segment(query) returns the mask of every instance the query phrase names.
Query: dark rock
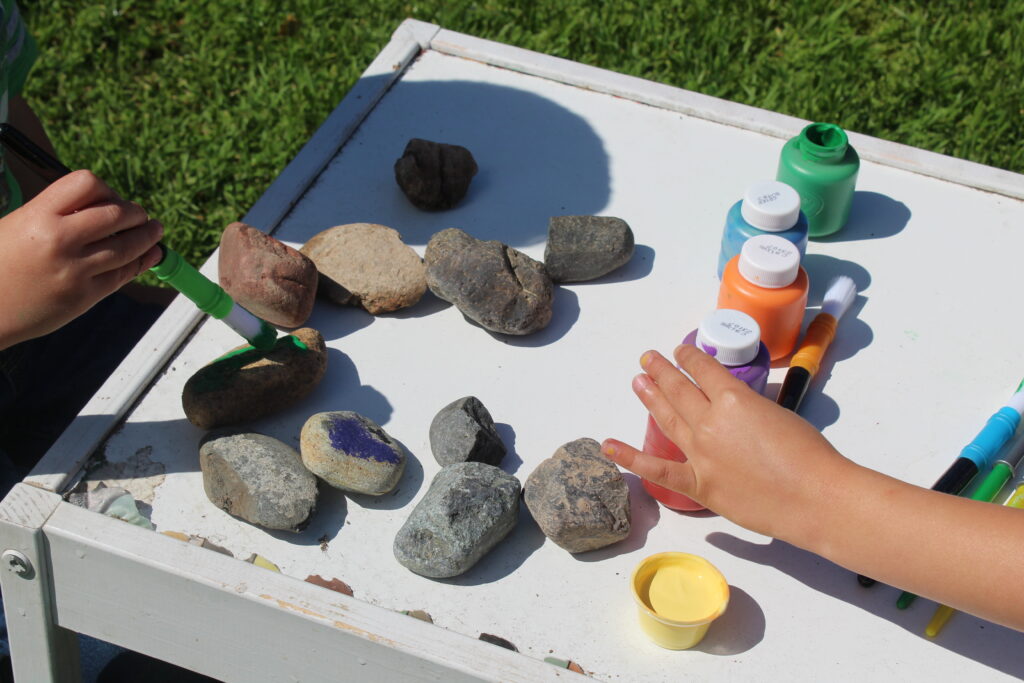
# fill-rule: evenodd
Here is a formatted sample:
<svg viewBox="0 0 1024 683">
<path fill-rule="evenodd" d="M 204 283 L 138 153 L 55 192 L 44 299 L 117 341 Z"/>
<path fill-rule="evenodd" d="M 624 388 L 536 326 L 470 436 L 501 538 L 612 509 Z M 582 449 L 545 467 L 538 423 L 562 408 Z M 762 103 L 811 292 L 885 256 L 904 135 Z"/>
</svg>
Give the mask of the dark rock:
<svg viewBox="0 0 1024 683">
<path fill-rule="evenodd" d="M 298 327 L 307 321 L 314 305 L 318 279 L 317 269 L 312 261 L 298 251 L 278 240 L 244 223 L 236 222 L 229 225 L 222 233 L 219 252 L 219 282 L 234 301 L 258 317 L 272 324 L 290 328 Z"/>
<path fill-rule="evenodd" d="M 372 420 L 351 411 L 333 411 L 315 414 L 308 419 L 302 428 L 300 436 L 300 449 L 303 463 L 309 470 L 332 486 L 349 492 L 377 495 L 388 493 L 397 485 L 405 468 L 406 456 L 403 447 Z"/>
<path fill-rule="evenodd" d="M 520 484 L 516 478 L 495 467 L 482 463 L 468 462 L 444 466 L 433 480 L 428 490 L 397 534 L 394 543 L 394 554 L 401 564 L 417 574 L 432 578 L 448 578 L 464 573 L 510 532 L 517 522 Z"/>
<path fill-rule="evenodd" d="M 478 168 L 472 154 L 464 147 L 413 138 L 408 142 L 401 158 L 396 161 L 394 167 L 396 181 L 406 196 L 416 207 L 426 210 L 436 210 L 452 208 L 464 197 Z"/>
<path fill-rule="evenodd" d="M 317 479 L 303 467 L 299 454 L 292 448 L 279 440 L 261 434 L 242 432 L 215 432 L 205 436 L 200 446 L 199 459 L 205 493 L 212 503 L 230 514 L 262 527 L 279 530 L 300 531 L 306 526 L 315 509 L 317 494 Z"/>
<path fill-rule="evenodd" d="M 374 315 L 393 311 L 413 305 L 418 302 L 426 290 L 425 268 L 422 260 L 412 248 L 402 242 L 400 234 L 388 226 L 366 223 L 354 223 L 330 228 L 317 234 L 302 247 L 301 252 L 312 260 L 320 274 L 320 291 L 331 300 L 341 305 L 359 306 Z"/>
<path fill-rule="evenodd" d="M 327 358 L 325 343 L 319 332 L 311 328 L 302 328 L 278 339 L 272 349 L 261 351 L 246 345 L 235 349 L 197 371 L 185 384 L 182 396 L 183 409 L 188 420 L 197 427 L 208 429 L 255 420 L 274 413 L 296 402 L 310 393 L 322 378 L 326 370 Z"/>
<path fill-rule="evenodd" d="M 628 224 L 620 218 L 591 216 L 556 216 L 549 220 L 548 240 L 545 248 L 544 263 L 550 278 L 555 282 L 585 281 L 598 278 L 620 267 L 629 261 L 634 251 L 634 236 Z"/>
<path fill-rule="evenodd" d="M 450 228 L 433 235 L 426 248 L 425 257 L 428 286 L 435 295 L 456 305 L 462 313 L 490 331 L 516 335 L 528 334 L 544 328 L 550 321 L 552 314 L 553 286 L 542 264 L 513 248 L 496 241 L 480 241 L 456 228 Z"/>
<path fill-rule="evenodd" d="M 552 457 L 545 460 L 529 475 L 524 490 L 524 499 L 532 515 L 546 536 L 569 552 L 576 553 L 597 549 L 626 538 L 630 530 L 630 504 L 628 486 L 616 466 L 600 455 L 600 445 L 592 439 L 584 438 L 562 445 Z"/>
<path fill-rule="evenodd" d="M 432 451 L 439 464 L 444 465 L 472 461 L 498 466 L 506 453 L 506 449 L 497 432 L 492 417 L 484 405 L 476 397 L 470 396 L 458 400 L 445 407 L 434 417 L 429 430 L 429 439 Z"/>
<path fill-rule="evenodd" d="M 485 642 L 510 650 L 514 652 L 519 652 L 518 648 L 512 643 L 506 639 L 492 634 L 481 633 L 478 639 Z"/>
</svg>

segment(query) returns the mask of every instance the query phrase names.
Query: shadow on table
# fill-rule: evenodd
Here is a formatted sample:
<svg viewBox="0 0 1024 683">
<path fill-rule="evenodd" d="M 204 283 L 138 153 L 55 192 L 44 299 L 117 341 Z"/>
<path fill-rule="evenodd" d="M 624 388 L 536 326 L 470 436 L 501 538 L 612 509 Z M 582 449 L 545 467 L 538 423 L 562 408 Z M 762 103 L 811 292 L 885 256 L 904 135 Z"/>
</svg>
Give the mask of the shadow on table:
<svg viewBox="0 0 1024 683">
<path fill-rule="evenodd" d="M 881 193 L 855 190 L 848 223 L 834 235 L 813 239 L 817 241 L 828 242 L 840 242 L 887 238 L 899 233 L 907 226 L 912 214 L 909 208 L 901 202 Z"/>
<path fill-rule="evenodd" d="M 763 640 L 766 626 L 765 615 L 758 603 L 742 588 L 729 584 L 730 595 L 727 609 L 710 627 L 705 637 L 695 649 L 710 654 L 720 656 L 733 656 L 750 650 Z"/>
<path fill-rule="evenodd" d="M 924 639 L 924 629 L 936 604 L 920 598 L 917 602 L 925 609 L 898 610 L 895 605 L 899 590 L 879 584 L 870 589 L 860 586 L 854 574 L 818 556 L 777 540 L 764 544 L 751 543 L 726 533 L 717 532 L 707 535 L 707 541 L 713 546 L 740 558 L 777 569 L 813 589 L 887 620 Z M 933 643 L 1014 677 L 1024 677 L 1024 658 L 1020 658 L 1020 650 L 1024 643 L 1024 634 L 968 615 L 959 614 Z"/>
</svg>

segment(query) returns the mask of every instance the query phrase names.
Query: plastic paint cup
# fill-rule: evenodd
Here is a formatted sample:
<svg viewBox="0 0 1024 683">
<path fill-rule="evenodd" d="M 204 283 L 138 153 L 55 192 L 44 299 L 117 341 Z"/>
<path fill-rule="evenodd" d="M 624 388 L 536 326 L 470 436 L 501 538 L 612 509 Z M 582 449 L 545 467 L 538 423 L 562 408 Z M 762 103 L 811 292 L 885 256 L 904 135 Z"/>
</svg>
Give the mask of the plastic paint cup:
<svg viewBox="0 0 1024 683">
<path fill-rule="evenodd" d="M 641 628 L 654 643 L 666 649 L 679 650 L 692 648 L 702 641 L 711 623 L 725 611 L 729 598 L 729 586 L 723 575 L 707 560 L 695 555 L 679 552 L 664 552 L 647 557 L 634 570 L 630 583 L 633 596 L 637 603 Z"/>
</svg>

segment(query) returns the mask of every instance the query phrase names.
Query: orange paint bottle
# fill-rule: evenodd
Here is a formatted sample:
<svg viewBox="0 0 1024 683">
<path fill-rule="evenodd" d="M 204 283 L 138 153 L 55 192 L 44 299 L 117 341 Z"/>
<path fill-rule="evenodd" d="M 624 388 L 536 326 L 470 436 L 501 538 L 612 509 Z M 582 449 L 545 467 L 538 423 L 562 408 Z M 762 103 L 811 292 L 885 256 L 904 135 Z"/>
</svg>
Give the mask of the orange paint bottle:
<svg viewBox="0 0 1024 683">
<path fill-rule="evenodd" d="M 743 311 L 752 317 L 761 327 L 761 339 L 766 346 L 773 361 L 788 355 L 796 345 L 807 303 L 809 283 L 807 273 L 800 265 L 800 253 L 791 242 L 775 235 L 764 235 L 750 238 L 743 246 L 740 253 L 729 261 L 724 270 L 716 307 Z"/>
</svg>

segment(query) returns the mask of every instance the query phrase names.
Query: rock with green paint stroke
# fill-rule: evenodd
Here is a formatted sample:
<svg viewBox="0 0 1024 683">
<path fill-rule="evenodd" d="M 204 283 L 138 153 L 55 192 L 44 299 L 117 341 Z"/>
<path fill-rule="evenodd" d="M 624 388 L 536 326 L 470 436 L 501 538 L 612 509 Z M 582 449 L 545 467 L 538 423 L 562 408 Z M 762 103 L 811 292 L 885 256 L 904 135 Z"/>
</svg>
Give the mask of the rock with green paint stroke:
<svg viewBox="0 0 1024 683">
<path fill-rule="evenodd" d="M 313 328 L 301 328 L 278 339 L 273 348 L 263 351 L 247 346 L 239 347 L 200 369 L 186 382 L 181 398 L 186 417 L 195 426 L 206 429 L 243 423 L 270 415 L 302 399 L 314 389 L 325 373 L 327 361 L 326 347 L 322 335 Z"/>
<path fill-rule="evenodd" d="M 304 467 L 297 451 L 283 442 L 265 435 L 234 430 L 217 430 L 205 436 L 200 445 L 199 458 L 205 493 L 212 503 L 230 514 L 263 528 L 301 532 L 315 512 L 318 491 L 316 477 Z"/>
</svg>

